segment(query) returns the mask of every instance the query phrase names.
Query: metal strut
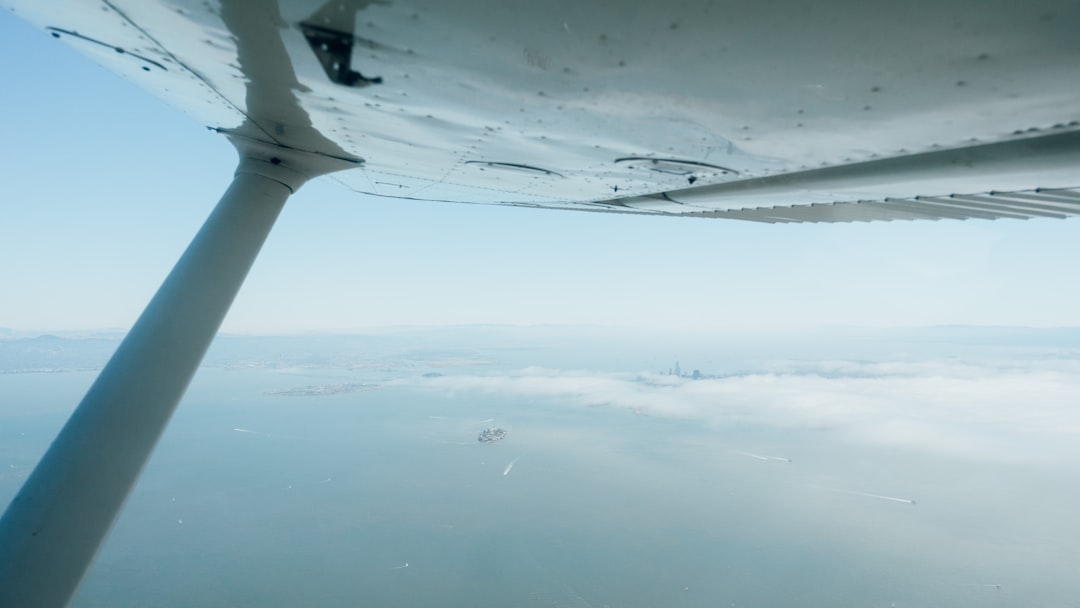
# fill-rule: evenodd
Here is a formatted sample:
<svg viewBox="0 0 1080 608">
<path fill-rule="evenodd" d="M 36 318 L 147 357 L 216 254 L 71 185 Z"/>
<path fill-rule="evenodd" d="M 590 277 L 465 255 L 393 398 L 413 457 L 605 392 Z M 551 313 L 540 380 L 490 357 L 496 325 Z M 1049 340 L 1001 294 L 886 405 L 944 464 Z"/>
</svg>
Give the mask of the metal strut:
<svg viewBox="0 0 1080 608">
<path fill-rule="evenodd" d="M 307 178 L 283 166 L 277 157 L 268 162 L 246 157 L 241 149 L 242 158 L 232 184 L 83 399 L 0 520 L 0 607 L 64 607 L 72 598 L 191 379 L 289 195 Z"/>
</svg>

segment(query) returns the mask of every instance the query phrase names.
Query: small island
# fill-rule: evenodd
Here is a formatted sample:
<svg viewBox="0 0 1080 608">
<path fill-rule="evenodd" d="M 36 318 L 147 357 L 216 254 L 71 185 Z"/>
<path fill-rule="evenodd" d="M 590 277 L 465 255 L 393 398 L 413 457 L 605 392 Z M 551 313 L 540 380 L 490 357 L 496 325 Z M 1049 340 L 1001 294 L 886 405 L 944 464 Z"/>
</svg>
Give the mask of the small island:
<svg viewBox="0 0 1080 608">
<path fill-rule="evenodd" d="M 478 442 L 483 443 L 491 443 L 499 441 L 503 439 L 507 436 L 508 432 L 507 430 L 495 427 L 491 427 L 481 431 L 478 437 Z"/>
</svg>

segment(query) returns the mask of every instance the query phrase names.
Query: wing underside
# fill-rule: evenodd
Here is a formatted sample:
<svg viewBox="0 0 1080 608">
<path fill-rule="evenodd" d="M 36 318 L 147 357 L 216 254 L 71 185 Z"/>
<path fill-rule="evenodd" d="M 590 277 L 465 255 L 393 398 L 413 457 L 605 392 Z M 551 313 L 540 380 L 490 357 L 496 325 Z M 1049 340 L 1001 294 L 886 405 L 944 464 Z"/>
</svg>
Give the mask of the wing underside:
<svg viewBox="0 0 1080 608">
<path fill-rule="evenodd" d="M 848 1 L 759 3 L 743 0 L 646 3 L 629 10 L 620 1 L 550 2 L 463 0 L 451 3 L 281 0 L 274 2 L 188 0 L 30 3 L 6 1 L 12 11 L 176 106 L 204 125 L 230 136 L 356 162 L 355 168 L 332 176 L 347 188 L 367 197 L 779 222 L 812 222 L 935 219 L 1065 217 L 1075 215 L 1080 162 L 1080 36 L 1080 13 L 1074 1 L 1056 0 Z"/>
</svg>

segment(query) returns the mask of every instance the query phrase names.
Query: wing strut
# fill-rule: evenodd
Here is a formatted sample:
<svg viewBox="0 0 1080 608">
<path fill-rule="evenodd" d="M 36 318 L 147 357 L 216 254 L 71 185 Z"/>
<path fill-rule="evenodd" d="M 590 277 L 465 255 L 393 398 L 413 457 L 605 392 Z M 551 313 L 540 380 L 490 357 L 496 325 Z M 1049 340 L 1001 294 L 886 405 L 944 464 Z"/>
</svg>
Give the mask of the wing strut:
<svg viewBox="0 0 1080 608">
<path fill-rule="evenodd" d="M 0 607 L 63 607 L 70 601 L 177 405 L 289 195 L 314 174 L 327 172 L 288 162 L 291 157 L 266 154 L 270 146 L 246 145 L 234 138 L 242 158 L 230 187 L 83 399 L 0 520 Z"/>
</svg>

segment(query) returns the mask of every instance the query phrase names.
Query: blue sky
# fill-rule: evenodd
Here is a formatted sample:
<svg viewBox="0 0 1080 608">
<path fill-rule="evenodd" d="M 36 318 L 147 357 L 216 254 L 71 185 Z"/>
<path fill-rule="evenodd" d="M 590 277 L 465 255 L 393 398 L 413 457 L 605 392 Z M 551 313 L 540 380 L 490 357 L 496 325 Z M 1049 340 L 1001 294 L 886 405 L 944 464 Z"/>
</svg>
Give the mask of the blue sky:
<svg viewBox="0 0 1080 608">
<path fill-rule="evenodd" d="M 664 329 L 798 328 L 837 325 L 896 326 L 959 324 L 1058 326 L 1080 324 L 1080 288 L 1072 270 L 1080 255 L 1080 220 L 985 221 L 773 226 L 724 221 L 656 218 L 368 199 L 349 192 L 333 182 L 310 182 L 290 201 L 222 329 L 239 334 L 346 330 L 391 325 L 589 323 Z M 6 117 L 0 154 L 5 184 L 0 237 L 0 327 L 34 331 L 129 327 L 229 182 L 236 160 L 230 144 L 161 101 L 88 61 L 66 46 L 5 13 L 0 15 L 0 103 Z"/>
</svg>

